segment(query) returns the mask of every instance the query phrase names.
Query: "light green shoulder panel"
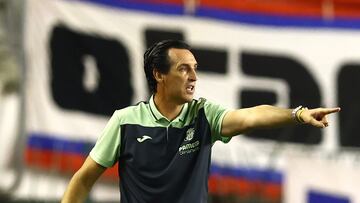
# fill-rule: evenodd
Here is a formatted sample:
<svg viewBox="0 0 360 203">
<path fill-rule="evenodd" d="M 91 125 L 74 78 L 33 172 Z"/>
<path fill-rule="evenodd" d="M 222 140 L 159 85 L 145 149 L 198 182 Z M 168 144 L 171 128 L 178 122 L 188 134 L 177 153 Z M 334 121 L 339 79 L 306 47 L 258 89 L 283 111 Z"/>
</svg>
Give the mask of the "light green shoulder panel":
<svg viewBox="0 0 360 203">
<path fill-rule="evenodd" d="M 204 108 L 205 115 L 210 125 L 212 137 L 212 142 L 219 140 L 226 143 L 230 141 L 231 138 L 222 136 L 221 133 L 222 122 L 225 115 L 228 111 L 229 110 L 225 108 L 220 105 L 212 103 L 204 98 L 200 98 L 199 100 L 194 100 L 190 103 L 189 107 L 190 106 L 188 114 L 186 121 L 187 125 L 193 120 L 193 117 L 196 117 L 198 112 L 202 108 Z"/>
<path fill-rule="evenodd" d="M 105 167 L 110 167 L 115 164 L 120 154 L 121 132 L 121 125 L 128 124 L 140 124 L 140 122 L 142 126 L 154 127 L 152 126 L 160 126 L 154 120 L 151 113 L 149 113 L 150 109 L 148 103 L 142 102 L 135 106 L 131 106 L 120 110 L 115 111 L 100 135 L 93 149 L 91 150 L 90 155 L 96 162 Z"/>
</svg>

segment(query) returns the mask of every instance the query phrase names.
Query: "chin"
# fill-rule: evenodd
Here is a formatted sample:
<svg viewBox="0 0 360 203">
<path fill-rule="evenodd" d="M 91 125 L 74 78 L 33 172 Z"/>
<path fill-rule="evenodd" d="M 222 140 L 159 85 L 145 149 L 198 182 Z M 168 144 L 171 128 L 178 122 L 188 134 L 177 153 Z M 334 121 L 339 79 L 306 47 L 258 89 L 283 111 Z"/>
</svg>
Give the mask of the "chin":
<svg viewBox="0 0 360 203">
<path fill-rule="evenodd" d="M 193 100 L 194 96 L 192 94 L 191 96 L 189 95 L 184 98 L 185 102 L 185 103 L 190 102 Z"/>
<path fill-rule="evenodd" d="M 183 93 L 182 95 L 181 93 L 181 96 L 177 98 L 177 101 L 182 104 L 184 104 L 192 101 L 194 97 L 194 95 L 192 94 Z"/>
</svg>

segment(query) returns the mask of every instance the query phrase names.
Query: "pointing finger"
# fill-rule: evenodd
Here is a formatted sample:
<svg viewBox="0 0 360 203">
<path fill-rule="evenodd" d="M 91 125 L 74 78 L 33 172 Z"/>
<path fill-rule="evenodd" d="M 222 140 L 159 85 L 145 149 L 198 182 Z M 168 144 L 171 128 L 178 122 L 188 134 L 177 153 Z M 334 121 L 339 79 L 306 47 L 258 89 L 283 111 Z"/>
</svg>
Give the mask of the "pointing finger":
<svg viewBox="0 0 360 203">
<path fill-rule="evenodd" d="M 337 108 L 324 108 L 322 111 L 323 113 L 328 114 L 339 112 L 341 109 L 340 107 L 335 107 Z"/>
</svg>

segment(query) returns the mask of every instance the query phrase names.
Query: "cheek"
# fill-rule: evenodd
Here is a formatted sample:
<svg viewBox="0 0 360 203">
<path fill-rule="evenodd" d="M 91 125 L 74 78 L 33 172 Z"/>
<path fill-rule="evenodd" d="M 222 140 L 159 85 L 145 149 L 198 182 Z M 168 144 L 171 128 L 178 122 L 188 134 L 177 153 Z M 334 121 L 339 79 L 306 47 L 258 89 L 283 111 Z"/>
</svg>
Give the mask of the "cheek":
<svg viewBox="0 0 360 203">
<path fill-rule="evenodd" d="M 166 83 L 164 84 L 167 88 L 172 89 L 181 89 L 183 88 L 185 83 L 186 83 L 186 80 L 185 80 L 183 75 L 179 74 L 174 74 L 172 75 L 168 77 L 167 76 L 164 82 Z"/>
<path fill-rule="evenodd" d="M 184 84 L 184 81 L 182 77 L 180 76 L 175 76 L 167 78 L 167 84 L 171 86 L 174 85 L 174 86 L 176 85 L 178 86 Z"/>
</svg>

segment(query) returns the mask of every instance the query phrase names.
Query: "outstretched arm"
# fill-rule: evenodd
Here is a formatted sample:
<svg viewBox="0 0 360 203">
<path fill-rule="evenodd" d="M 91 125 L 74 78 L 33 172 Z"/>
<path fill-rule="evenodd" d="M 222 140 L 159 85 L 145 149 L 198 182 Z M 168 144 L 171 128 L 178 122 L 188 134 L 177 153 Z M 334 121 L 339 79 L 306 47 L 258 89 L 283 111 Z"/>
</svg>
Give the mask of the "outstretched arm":
<svg viewBox="0 0 360 203">
<path fill-rule="evenodd" d="M 95 182 L 101 175 L 106 169 L 106 168 L 96 163 L 89 155 L 86 160 L 82 166 L 74 175 L 71 179 L 69 184 L 65 192 L 62 200 L 61 203 L 77 203 L 84 202 L 88 195 L 92 187 Z"/>
<path fill-rule="evenodd" d="M 225 116 L 223 120 L 221 133 L 225 136 L 232 136 L 256 129 L 267 128 L 273 128 L 294 125 L 300 122 L 306 124 L 321 128 L 327 127 L 328 125 L 327 115 L 332 113 L 339 112 L 341 108 L 328 108 L 302 109 L 296 112 L 295 119 L 292 115 L 293 109 L 286 109 L 268 105 L 255 106 L 255 107 L 239 109 L 228 112 Z"/>
</svg>

